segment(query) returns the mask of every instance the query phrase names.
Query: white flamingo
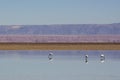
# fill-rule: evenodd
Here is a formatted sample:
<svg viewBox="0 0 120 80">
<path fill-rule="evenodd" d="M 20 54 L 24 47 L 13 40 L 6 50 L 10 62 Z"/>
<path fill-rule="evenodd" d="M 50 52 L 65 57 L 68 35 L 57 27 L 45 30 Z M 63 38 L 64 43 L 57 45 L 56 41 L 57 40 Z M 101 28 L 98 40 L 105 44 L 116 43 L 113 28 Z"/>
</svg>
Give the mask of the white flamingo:
<svg viewBox="0 0 120 80">
<path fill-rule="evenodd" d="M 48 58 L 51 62 L 53 58 L 53 53 L 51 51 L 48 56 Z"/>
<path fill-rule="evenodd" d="M 85 55 L 85 63 L 88 63 L 88 55 Z"/>
<path fill-rule="evenodd" d="M 100 58 L 101 63 L 103 63 L 105 60 L 105 56 L 106 55 L 102 54 L 101 53 Z"/>
</svg>

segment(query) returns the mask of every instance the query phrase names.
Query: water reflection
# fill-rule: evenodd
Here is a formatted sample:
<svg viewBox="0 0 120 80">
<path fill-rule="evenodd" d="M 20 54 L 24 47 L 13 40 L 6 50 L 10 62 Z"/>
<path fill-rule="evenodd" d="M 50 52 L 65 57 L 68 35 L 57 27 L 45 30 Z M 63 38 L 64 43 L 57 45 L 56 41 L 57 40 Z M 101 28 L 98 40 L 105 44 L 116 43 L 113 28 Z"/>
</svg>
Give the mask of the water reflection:
<svg viewBox="0 0 120 80">
<path fill-rule="evenodd" d="M 49 61 L 53 61 L 51 60 L 55 59 L 55 61 L 60 60 L 77 60 L 81 61 L 85 63 L 92 62 L 94 61 L 103 63 L 104 62 L 107 60 L 107 61 L 112 60 L 120 60 L 120 50 L 113 50 L 115 51 L 111 50 L 87 50 L 89 51 L 83 50 L 51 50 L 53 51 L 49 50 L 31 50 L 33 51 L 25 50 L 14 50 L 12 51 L 8 50 L 2 51 L 1 49 L 0 54 L 0 59 L 7 58 L 5 59 L 13 58 L 11 59 L 17 58 L 21 58 L 19 59 L 23 58 L 28 59 L 28 58 L 35 59 L 42 59 L 46 61 L 46 62 Z"/>
<path fill-rule="evenodd" d="M 120 67 L 120 50 L 118 51 L 80 51 L 74 51 L 70 50 L 66 51 L 60 50 L 62 51 L 48 51 L 44 50 L 46 51 L 0 51 L 0 62 L 1 66 L 0 71 L 0 80 L 58 80 L 56 79 L 63 80 L 120 80 L 120 71 L 118 70 Z M 105 63 L 101 65 L 101 61 L 103 63 L 105 60 Z M 89 64 L 85 64 L 89 62 Z M 51 62 L 52 63 L 54 64 L 51 65 Z M 51 60 L 55 59 L 54 60 L 54 61 Z M 102 52 L 102 54 L 100 53 Z M 12 71 L 12 75 L 11 73 Z M 49 63 L 50 62 L 50 65 Z"/>
</svg>

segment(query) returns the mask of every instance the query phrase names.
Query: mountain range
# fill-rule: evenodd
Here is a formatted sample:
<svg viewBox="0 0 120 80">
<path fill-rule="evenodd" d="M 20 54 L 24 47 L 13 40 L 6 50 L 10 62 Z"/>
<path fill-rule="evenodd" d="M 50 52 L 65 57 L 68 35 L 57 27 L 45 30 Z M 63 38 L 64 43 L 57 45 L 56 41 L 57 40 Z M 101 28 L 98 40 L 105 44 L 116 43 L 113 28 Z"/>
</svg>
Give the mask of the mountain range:
<svg viewBox="0 0 120 80">
<path fill-rule="evenodd" d="M 92 35 L 96 34 L 103 35 L 119 35 L 120 33 L 120 23 L 114 23 L 112 24 L 61 24 L 45 25 L 0 25 L 0 35 Z"/>
</svg>

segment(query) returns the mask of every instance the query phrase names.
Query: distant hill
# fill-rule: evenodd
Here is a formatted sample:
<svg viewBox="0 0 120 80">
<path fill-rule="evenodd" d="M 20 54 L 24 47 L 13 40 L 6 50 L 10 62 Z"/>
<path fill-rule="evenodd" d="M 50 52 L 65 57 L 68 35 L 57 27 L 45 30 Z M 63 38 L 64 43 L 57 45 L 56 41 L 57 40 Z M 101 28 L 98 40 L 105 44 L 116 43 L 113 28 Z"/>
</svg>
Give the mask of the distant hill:
<svg viewBox="0 0 120 80">
<path fill-rule="evenodd" d="M 103 34 L 108 34 L 106 35 L 110 34 L 112 35 L 117 34 L 115 35 L 120 34 L 120 23 L 115 23 L 113 24 L 69 24 L 53 25 L 0 25 L 0 35 L 14 35 L 12 34 L 16 35 L 14 34 L 21 35 L 32 35 L 30 34 L 35 35 L 91 35 L 98 34 L 102 35 Z"/>
</svg>

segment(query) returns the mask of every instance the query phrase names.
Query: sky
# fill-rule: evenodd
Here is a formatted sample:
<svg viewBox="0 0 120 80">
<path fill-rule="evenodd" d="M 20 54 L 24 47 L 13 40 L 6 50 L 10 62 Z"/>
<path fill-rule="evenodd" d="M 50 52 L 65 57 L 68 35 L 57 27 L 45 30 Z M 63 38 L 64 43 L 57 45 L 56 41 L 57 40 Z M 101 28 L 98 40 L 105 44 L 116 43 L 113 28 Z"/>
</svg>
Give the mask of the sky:
<svg viewBox="0 0 120 80">
<path fill-rule="evenodd" d="M 102 24 L 115 23 L 119 23 L 120 21 L 120 0 L 0 0 L 0 25 L 34 25 L 51 24 Z"/>
</svg>

